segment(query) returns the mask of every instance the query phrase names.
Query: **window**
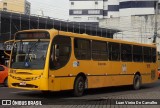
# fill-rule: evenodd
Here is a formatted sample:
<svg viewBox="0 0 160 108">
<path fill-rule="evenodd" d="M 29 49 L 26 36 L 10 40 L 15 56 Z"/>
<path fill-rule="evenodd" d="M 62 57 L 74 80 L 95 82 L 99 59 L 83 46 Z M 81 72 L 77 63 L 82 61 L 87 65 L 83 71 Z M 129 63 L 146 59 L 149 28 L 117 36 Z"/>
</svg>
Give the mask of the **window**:
<svg viewBox="0 0 160 108">
<path fill-rule="evenodd" d="M 120 59 L 120 44 L 118 43 L 109 42 L 108 44 L 109 52 L 109 60 L 114 61 L 119 61 Z"/>
<path fill-rule="evenodd" d="M 136 62 L 142 62 L 143 61 L 143 57 L 142 46 L 138 46 L 134 45 L 133 48 L 133 61 Z"/>
<path fill-rule="evenodd" d="M 144 62 L 151 62 L 151 48 L 147 47 L 143 47 L 143 52 Z"/>
<path fill-rule="evenodd" d="M 97 17 L 88 17 L 88 20 L 97 20 Z"/>
<path fill-rule="evenodd" d="M 75 21 L 76 20 L 81 20 L 81 17 L 73 17 Z"/>
<path fill-rule="evenodd" d="M 90 40 L 83 39 L 77 38 L 75 38 L 74 41 L 74 49 L 75 57 L 80 60 L 90 60 L 91 58 L 91 51 L 90 44 Z"/>
<path fill-rule="evenodd" d="M 74 9 L 73 14 L 82 14 L 82 10 L 75 10 Z"/>
<path fill-rule="evenodd" d="M 158 14 L 160 14 L 160 4 L 158 2 Z"/>
<path fill-rule="evenodd" d="M 4 1 L 3 6 L 7 6 L 7 3 L 5 2 Z"/>
<path fill-rule="evenodd" d="M 74 5 L 74 2 L 71 2 L 71 5 Z"/>
<path fill-rule="evenodd" d="M 7 11 L 7 8 L 3 8 L 3 11 Z"/>
<path fill-rule="evenodd" d="M 71 52 L 71 38 L 69 37 L 61 36 L 57 36 L 53 39 L 52 46 L 50 60 L 50 68 L 53 69 L 58 69 L 65 66 L 68 62 L 70 58 Z"/>
<path fill-rule="evenodd" d="M 26 4 L 25 7 L 25 14 L 29 15 L 30 13 L 30 4 Z"/>
<path fill-rule="evenodd" d="M 152 62 L 156 62 L 156 57 L 157 53 L 156 52 L 156 48 L 152 48 Z"/>
<path fill-rule="evenodd" d="M 121 44 L 121 60 L 124 61 L 132 61 L 132 46 L 127 44 Z"/>
<path fill-rule="evenodd" d="M 100 10 L 88 10 L 88 14 L 100 14 Z"/>
<path fill-rule="evenodd" d="M 107 48 L 108 50 L 107 45 L 107 43 L 98 41 L 92 41 L 92 59 L 95 60 L 104 60 L 102 61 L 108 60 L 108 53 Z"/>
<path fill-rule="evenodd" d="M 3 66 L 0 66 L 0 72 L 5 70 Z"/>
</svg>

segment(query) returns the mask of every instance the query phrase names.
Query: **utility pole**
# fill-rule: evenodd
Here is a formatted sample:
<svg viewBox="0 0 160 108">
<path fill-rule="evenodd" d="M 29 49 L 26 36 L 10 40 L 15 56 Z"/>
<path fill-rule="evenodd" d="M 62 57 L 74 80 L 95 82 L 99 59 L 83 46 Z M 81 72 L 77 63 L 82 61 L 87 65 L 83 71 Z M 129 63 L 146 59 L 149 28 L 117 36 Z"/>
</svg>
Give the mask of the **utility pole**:
<svg viewBox="0 0 160 108">
<path fill-rule="evenodd" d="M 157 22 L 158 10 L 158 4 L 159 0 L 156 1 L 155 14 L 155 27 L 154 32 L 153 43 L 156 43 L 157 35 L 157 24 L 158 26 Z"/>
</svg>

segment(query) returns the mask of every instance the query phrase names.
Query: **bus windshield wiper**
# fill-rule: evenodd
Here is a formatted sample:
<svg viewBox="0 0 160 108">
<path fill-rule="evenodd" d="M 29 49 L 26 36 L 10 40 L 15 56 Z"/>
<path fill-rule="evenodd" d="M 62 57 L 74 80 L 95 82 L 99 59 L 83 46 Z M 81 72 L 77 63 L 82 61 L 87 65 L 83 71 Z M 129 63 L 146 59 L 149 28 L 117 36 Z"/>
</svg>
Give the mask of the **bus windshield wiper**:
<svg viewBox="0 0 160 108">
<path fill-rule="evenodd" d="M 37 40 L 39 41 L 37 41 L 33 44 L 31 46 L 28 51 L 27 56 L 25 60 L 25 62 L 29 62 L 29 55 L 31 51 L 32 48 L 36 47 L 37 43 L 41 42 L 40 41 L 40 39 Z"/>
</svg>

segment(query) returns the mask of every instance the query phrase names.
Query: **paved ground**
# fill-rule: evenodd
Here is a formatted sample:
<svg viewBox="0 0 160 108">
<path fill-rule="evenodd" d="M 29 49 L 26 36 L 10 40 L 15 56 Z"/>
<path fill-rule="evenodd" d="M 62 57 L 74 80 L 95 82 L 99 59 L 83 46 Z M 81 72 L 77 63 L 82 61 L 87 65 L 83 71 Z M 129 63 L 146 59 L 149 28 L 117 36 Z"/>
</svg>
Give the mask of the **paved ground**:
<svg viewBox="0 0 160 108">
<path fill-rule="evenodd" d="M 71 95 L 72 93 L 71 91 L 61 92 L 56 92 L 49 94 L 42 94 L 41 92 L 37 91 L 27 91 L 23 90 L 11 89 L 6 87 L 0 86 L 0 99 L 23 99 L 25 102 L 28 98 L 29 99 L 37 100 L 38 99 L 42 100 L 42 103 L 44 103 L 48 105 L 36 106 L 30 106 L 28 107 L 35 108 L 49 108 L 47 107 L 52 108 L 54 107 L 59 108 L 71 108 L 69 107 L 76 108 L 160 108 L 160 81 L 159 79 L 156 83 L 151 84 L 143 85 L 141 90 L 136 90 L 136 91 L 131 89 L 130 86 L 116 87 L 110 87 L 106 88 L 98 89 L 87 90 L 86 95 L 85 95 L 81 97 L 74 97 Z M 0 106 L 1 107 L 5 107 L 7 108 L 7 106 Z M 17 107 L 17 106 L 11 106 L 13 107 Z M 159 104 L 159 105 L 155 105 L 155 104 Z M 18 107 L 22 107 L 23 106 L 19 106 Z"/>
</svg>

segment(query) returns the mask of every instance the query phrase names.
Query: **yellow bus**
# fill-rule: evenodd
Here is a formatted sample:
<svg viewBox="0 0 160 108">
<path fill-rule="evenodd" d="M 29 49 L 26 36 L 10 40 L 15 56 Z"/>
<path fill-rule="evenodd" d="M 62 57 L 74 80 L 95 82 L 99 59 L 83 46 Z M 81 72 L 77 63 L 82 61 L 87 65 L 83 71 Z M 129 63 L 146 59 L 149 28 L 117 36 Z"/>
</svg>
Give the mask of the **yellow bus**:
<svg viewBox="0 0 160 108">
<path fill-rule="evenodd" d="M 9 87 L 13 88 L 22 89 L 33 90 L 48 91 L 52 91 L 73 90 L 74 96 L 82 96 L 85 89 L 92 88 L 98 88 L 112 86 L 128 85 L 132 85 L 135 90 L 139 89 L 142 84 L 155 82 L 158 78 L 157 77 L 157 53 L 155 45 L 143 44 L 118 40 L 96 36 L 93 36 L 85 34 L 81 34 L 50 29 L 51 30 L 29 30 L 21 31 L 15 34 L 14 42 L 12 50 L 10 56 L 10 69 L 9 73 L 8 78 Z"/>
</svg>

